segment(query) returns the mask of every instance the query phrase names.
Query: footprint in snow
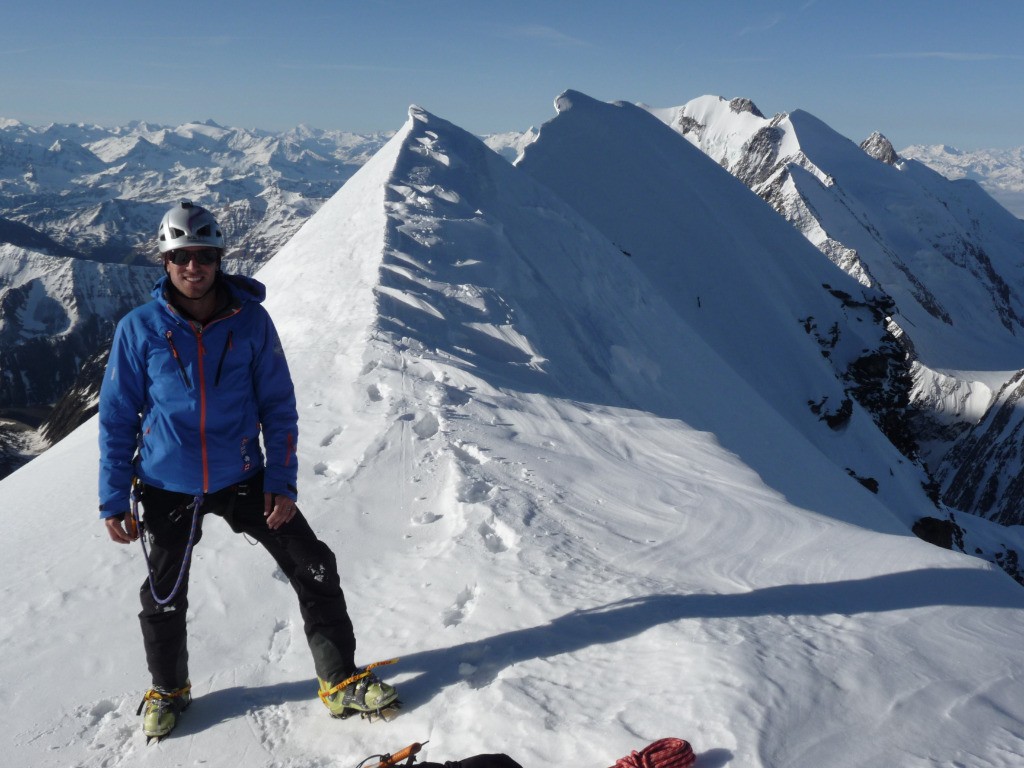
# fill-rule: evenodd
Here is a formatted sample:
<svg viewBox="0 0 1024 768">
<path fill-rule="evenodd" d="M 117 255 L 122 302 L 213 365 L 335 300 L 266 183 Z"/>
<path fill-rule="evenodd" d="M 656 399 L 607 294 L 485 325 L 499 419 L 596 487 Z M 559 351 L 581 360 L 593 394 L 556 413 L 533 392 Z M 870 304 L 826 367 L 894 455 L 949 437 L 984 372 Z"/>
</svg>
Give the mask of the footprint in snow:
<svg viewBox="0 0 1024 768">
<path fill-rule="evenodd" d="M 459 486 L 456 493 L 456 497 L 459 502 L 470 504 L 481 503 L 487 501 L 490 497 L 494 488 L 491 484 L 484 480 L 471 478 L 466 478 Z"/>
<path fill-rule="evenodd" d="M 322 439 L 320 443 L 320 447 L 327 447 L 331 445 L 335 439 L 337 437 L 344 431 L 344 427 L 336 427 L 329 431 Z"/>
<path fill-rule="evenodd" d="M 482 538 L 487 549 L 491 552 L 497 554 L 508 551 L 509 547 L 501 536 L 494 527 L 485 522 L 478 527 L 478 531 Z"/>
<path fill-rule="evenodd" d="M 436 435 L 440 428 L 439 420 L 432 414 L 428 413 L 413 425 L 413 432 L 421 439 L 427 439 Z"/>
<path fill-rule="evenodd" d="M 268 649 L 265 655 L 265 659 L 267 663 L 273 665 L 282 660 L 291 646 L 292 636 L 292 626 L 289 620 L 277 619 L 268 644 Z"/>
<path fill-rule="evenodd" d="M 412 522 L 417 525 L 427 525 L 435 522 L 443 517 L 443 515 L 430 511 L 425 511 L 412 517 Z"/>
<path fill-rule="evenodd" d="M 477 595 L 477 588 L 468 586 L 457 595 L 455 603 L 445 611 L 442 616 L 443 625 L 447 627 L 452 627 L 460 625 L 472 610 L 474 606 Z"/>
<path fill-rule="evenodd" d="M 460 442 L 452 445 L 450 448 L 456 459 L 465 464 L 476 465 L 487 463 L 490 459 L 485 453 L 485 449 L 470 443 Z"/>
</svg>

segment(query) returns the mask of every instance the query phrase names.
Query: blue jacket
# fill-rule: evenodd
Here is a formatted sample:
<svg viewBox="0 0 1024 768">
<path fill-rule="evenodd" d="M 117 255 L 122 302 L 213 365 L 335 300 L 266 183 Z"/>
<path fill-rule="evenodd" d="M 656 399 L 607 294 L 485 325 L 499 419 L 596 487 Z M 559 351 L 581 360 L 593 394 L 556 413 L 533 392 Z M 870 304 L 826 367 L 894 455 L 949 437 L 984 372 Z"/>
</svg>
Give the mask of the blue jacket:
<svg viewBox="0 0 1024 768">
<path fill-rule="evenodd" d="M 193 495 L 210 493 L 248 479 L 265 467 L 264 491 L 296 498 L 297 473 L 296 448 L 297 416 L 294 389 L 281 343 L 269 314 L 261 305 L 266 288 L 255 279 L 234 275 L 220 275 L 219 282 L 231 295 L 231 305 L 203 327 L 180 315 L 168 299 L 169 279 L 165 276 L 154 286 L 153 299 L 126 315 L 117 326 L 99 400 L 100 477 L 100 517 L 117 516 L 130 510 L 130 486 L 134 475 L 149 485 Z"/>
</svg>

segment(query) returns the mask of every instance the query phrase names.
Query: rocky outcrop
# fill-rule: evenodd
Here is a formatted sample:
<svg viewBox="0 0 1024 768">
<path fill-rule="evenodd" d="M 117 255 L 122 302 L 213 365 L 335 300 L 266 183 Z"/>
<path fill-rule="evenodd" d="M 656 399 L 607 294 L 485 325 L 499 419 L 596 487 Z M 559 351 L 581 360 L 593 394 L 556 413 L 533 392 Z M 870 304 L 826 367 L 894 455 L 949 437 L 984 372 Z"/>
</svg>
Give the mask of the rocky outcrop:
<svg viewBox="0 0 1024 768">
<path fill-rule="evenodd" d="M 876 131 L 871 134 L 868 138 L 861 142 L 860 147 L 870 156 L 888 165 L 894 165 L 899 159 L 899 157 L 890 141 L 882 134 Z"/>
<path fill-rule="evenodd" d="M 100 391 L 111 346 L 106 344 L 84 362 L 74 383 L 58 401 L 38 430 L 40 435 L 48 446 L 55 444 L 68 435 L 97 412 Z"/>
<path fill-rule="evenodd" d="M 957 442 L 946 456 L 939 474 L 944 502 L 954 508 L 984 517 L 1005 525 L 1024 525 L 1024 406 L 1024 370 L 1017 372 L 1000 391 L 982 420 Z"/>
<path fill-rule="evenodd" d="M 756 106 L 753 101 L 747 98 L 738 98 L 730 99 L 729 106 L 732 111 L 737 113 L 744 112 L 752 114 L 757 117 L 764 118 L 763 114 Z"/>
</svg>

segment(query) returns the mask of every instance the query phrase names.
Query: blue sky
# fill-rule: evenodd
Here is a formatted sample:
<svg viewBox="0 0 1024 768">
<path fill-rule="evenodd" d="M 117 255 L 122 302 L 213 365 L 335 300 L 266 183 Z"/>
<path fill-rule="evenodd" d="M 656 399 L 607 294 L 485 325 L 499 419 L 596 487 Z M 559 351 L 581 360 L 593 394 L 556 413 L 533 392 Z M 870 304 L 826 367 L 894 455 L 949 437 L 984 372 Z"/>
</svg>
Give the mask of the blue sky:
<svg viewBox="0 0 1024 768">
<path fill-rule="evenodd" d="M 111 126 L 137 119 L 168 125 L 210 118 L 223 125 L 281 130 L 298 125 L 363 132 L 399 129 L 412 103 L 477 134 L 536 127 L 553 116 L 553 99 L 569 87 L 605 101 L 623 100 L 667 108 L 705 94 L 751 98 L 766 115 L 804 108 L 856 142 L 879 129 L 899 148 L 918 143 L 944 143 L 966 149 L 1024 146 L 1024 2 L 1017 0 L 850 2 L 835 0 L 732 1 L 728 0 L 525 0 L 497 2 L 456 0 L 313 0 L 184 3 L 43 1 L 5 6 L 0 27 L 0 116 L 35 125 L 82 122 Z"/>
</svg>

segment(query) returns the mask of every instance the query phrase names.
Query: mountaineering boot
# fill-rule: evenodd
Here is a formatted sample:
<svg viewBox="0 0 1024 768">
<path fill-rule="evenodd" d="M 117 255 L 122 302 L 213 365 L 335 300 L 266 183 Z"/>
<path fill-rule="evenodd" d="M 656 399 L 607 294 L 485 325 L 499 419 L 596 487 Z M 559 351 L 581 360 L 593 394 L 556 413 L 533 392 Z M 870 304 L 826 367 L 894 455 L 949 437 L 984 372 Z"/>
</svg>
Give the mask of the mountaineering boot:
<svg viewBox="0 0 1024 768">
<path fill-rule="evenodd" d="M 332 684 L 319 678 L 320 696 L 334 718 L 344 718 L 357 713 L 363 715 L 378 714 L 383 716 L 382 710 L 398 707 L 397 690 L 392 686 L 383 682 L 371 671 L 367 669 L 356 673 L 337 684 Z"/>
<path fill-rule="evenodd" d="M 178 714 L 186 709 L 191 702 L 190 683 L 186 682 L 185 686 L 176 690 L 170 690 L 159 687 L 151 688 L 145 695 L 137 713 L 142 714 L 145 707 L 143 721 L 143 732 L 150 739 L 160 739 L 170 733 L 176 725 Z"/>
</svg>

